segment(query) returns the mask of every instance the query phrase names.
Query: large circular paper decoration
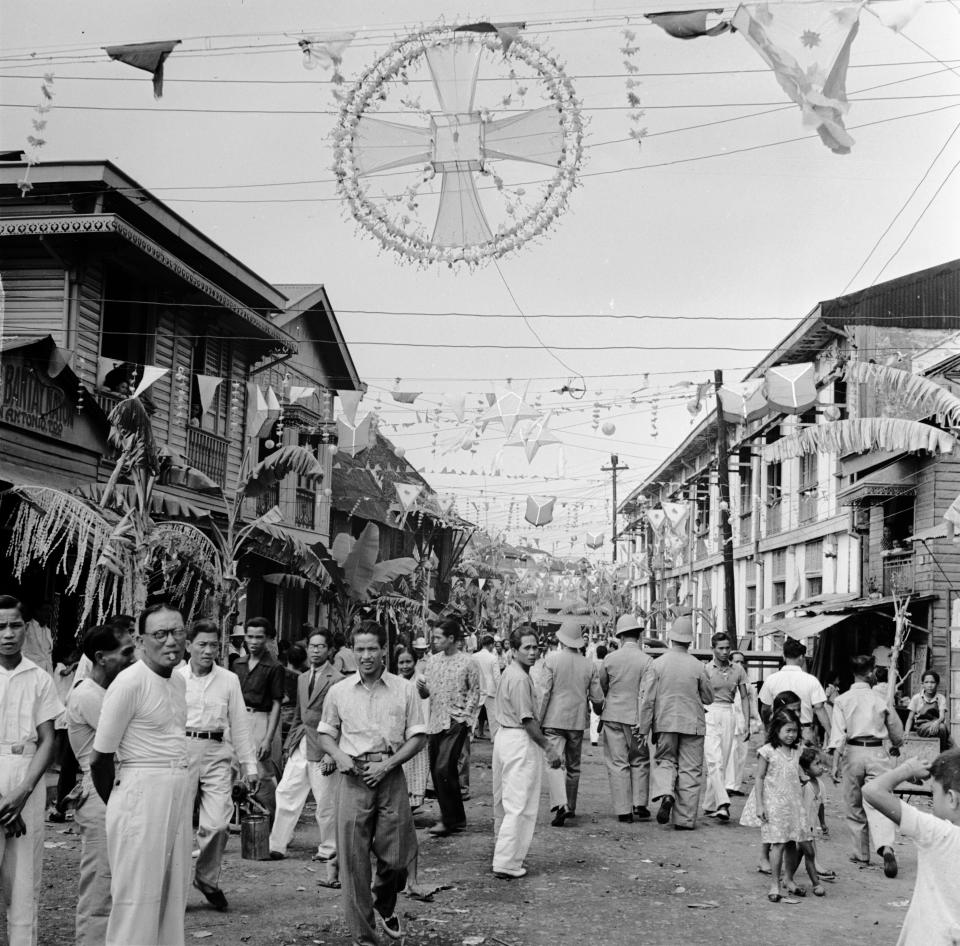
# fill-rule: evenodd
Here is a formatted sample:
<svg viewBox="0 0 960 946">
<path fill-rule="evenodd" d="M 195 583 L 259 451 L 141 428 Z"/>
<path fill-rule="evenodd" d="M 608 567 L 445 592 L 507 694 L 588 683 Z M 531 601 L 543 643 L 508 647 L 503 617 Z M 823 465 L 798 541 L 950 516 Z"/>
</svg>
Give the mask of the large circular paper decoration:
<svg viewBox="0 0 960 946">
<path fill-rule="evenodd" d="M 437 26 L 398 40 L 364 72 L 344 97 L 334 136 L 334 170 L 340 191 L 357 223 L 383 246 L 411 262 L 478 265 L 517 249 L 547 231 L 561 214 L 576 183 L 582 155 L 583 122 L 570 80 L 557 60 L 540 46 L 521 37 L 481 24 L 465 27 Z M 549 167 L 553 173 L 536 172 L 530 164 Z"/>
</svg>

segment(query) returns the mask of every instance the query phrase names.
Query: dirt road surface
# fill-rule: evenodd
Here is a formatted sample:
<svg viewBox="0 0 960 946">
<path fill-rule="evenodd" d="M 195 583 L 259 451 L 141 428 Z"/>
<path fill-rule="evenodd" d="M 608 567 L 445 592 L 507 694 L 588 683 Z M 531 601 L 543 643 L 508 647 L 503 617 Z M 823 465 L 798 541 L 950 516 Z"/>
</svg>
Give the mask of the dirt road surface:
<svg viewBox="0 0 960 946">
<path fill-rule="evenodd" d="M 837 882 L 827 885 L 827 896 L 777 904 L 767 902 L 767 879 L 756 872 L 759 832 L 736 824 L 744 798 L 734 798 L 733 819 L 726 826 L 704 818 L 695 832 L 677 832 L 653 823 L 621 824 L 609 812 L 609 795 L 601 748 L 585 746 L 579 818 L 560 829 L 549 826 L 547 796 L 542 796 L 539 822 L 527 863 L 530 872 L 525 879 L 506 881 L 492 877 L 490 867 L 493 845 L 490 742 L 474 742 L 467 832 L 452 838 L 434 839 L 419 831 L 421 883 L 451 885 L 426 904 L 402 895 L 398 907 L 406 929 L 405 943 L 435 946 L 532 946 L 562 944 L 582 946 L 787 944 L 791 946 L 880 946 L 895 943 L 914 886 L 916 859 L 912 843 L 897 844 L 900 872 L 895 880 L 886 879 L 878 865 L 862 869 L 848 862 L 849 843 L 840 807 L 839 789 L 832 786 L 826 814 L 831 837 L 821 843 L 823 862 L 837 871 Z M 309 859 L 317 841 L 310 802 L 285 861 L 258 862 L 240 859 L 238 837 L 231 837 L 221 883 L 231 905 L 227 913 L 216 913 L 192 888 L 186 915 L 186 942 L 215 946 L 349 946 L 338 892 L 317 887 L 320 866 Z M 72 944 L 79 842 L 69 825 L 47 824 L 40 946 Z"/>
</svg>

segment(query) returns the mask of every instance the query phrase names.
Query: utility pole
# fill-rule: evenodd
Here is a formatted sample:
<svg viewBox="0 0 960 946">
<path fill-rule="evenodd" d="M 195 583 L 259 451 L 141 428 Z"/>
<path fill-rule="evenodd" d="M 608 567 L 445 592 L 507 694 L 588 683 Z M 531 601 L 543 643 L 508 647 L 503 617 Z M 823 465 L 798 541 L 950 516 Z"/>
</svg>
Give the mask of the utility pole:
<svg viewBox="0 0 960 946">
<path fill-rule="evenodd" d="M 728 460 L 728 450 L 726 426 L 719 395 L 719 391 L 723 384 L 723 370 L 715 370 L 714 379 L 717 396 L 716 418 L 718 477 L 720 512 L 720 537 L 722 554 L 724 581 L 724 596 L 725 630 L 731 636 L 733 650 L 737 649 L 736 607 L 735 600 L 733 551 Z"/>
<path fill-rule="evenodd" d="M 612 472 L 612 562 L 617 563 L 617 473 L 621 470 L 629 470 L 628 466 L 624 464 L 619 464 L 618 455 L 614 454 L 611 457 L 611 465 L 601 467 L 601 472 Z"/>
</svg>

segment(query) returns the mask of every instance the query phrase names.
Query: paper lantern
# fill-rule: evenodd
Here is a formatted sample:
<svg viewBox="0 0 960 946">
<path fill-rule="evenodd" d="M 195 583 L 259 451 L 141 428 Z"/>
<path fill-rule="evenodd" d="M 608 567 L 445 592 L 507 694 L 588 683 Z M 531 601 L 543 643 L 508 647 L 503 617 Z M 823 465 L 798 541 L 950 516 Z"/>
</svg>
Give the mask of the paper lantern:
<svg viewBox="0 0 960 946">
<path fill-rule="evenodd" d="M 525 517 L 526 521 L 537 527 L 545 526 L 553 520 L 553 513 L 556 497 L 547 498 L 528 496 L 526 500 L 526 508 Z"/>
<path fill-rule="evenodd" d="M 355 427 L 341 418 L 337 420 L 338 440 L 339 449 L 353 457 L 370 446 L 371 438 L 371 415 L 367 414 Z"/>
<path fill-rule="evenodd" d="M 613 435 L 616 430 L 616 425 L 612 422 L 608 421 L 603 424 L 601 429 L 604 435 L 609 436 Z"/>
<path fill-rule="evenodd" d="M 604 534 L 600 533 L 596 534 L 588 532 L 586 533 L 585 542 L 588 548 L 596 549 L 602 546 L 604 542 Z"/>
<path fill-rule="evenodd" d="M 766 398 L 771 409 L 790 414 L 799 414 L 808 410 L 817 403 L 817 392 L 815 382 L 815 371 L 813 362 L 772 367 L 767 371 L 765 384 Z"/>
<path fill-rule="evenodd" d="M 719 408 L 723 411 L 724 418 L 728 423 L 743 424 L 760 417 L 768 412 L 767 402 L 763 392 L 764 385 L 762 380 L 751 381 L 724 385 L 718 391 Z"/>
</svg>

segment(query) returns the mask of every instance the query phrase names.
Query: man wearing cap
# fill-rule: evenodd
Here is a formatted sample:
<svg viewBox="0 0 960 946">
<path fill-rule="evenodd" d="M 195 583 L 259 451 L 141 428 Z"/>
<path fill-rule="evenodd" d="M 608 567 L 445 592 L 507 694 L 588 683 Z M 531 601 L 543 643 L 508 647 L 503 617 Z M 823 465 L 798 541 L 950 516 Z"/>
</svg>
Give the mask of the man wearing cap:
<svg viewBox="0 0 960 946">
<path fill-rule="evenodd" d="M 638 720 L 638 707 L 649 680 L 653 659 L 642 651 L 639 644 L 642 628 L 632 613 L 619 617 L 615 632 L 621 646 L 605 655 L 599 674 L 599 682 L 605 698 L 602 711 L 604 753 L 614 810 L 619 821 L 630 823 L 636 818 L 644 820 L 651 816 L 648 809 L 650 766 L 648 747 L 639 743 L 635 732 Z"/>
<path fill-rule="evenodd" d="M 819 720 L 824 730 L 826 743 L 830 740 L 831 722 L 824 689 L 817 677 L 804 671 L 803 664 L 807 647 L 801 642 L 789 637 L 784 641 L 782 653 L 785 665 L 765 680 L 759 694 L 759 702 L 770 710 L 778 693 L 789 690 L 797 694 L 801 701 L 801 737 L 804 744 L 811 745 L 815 742 L 814 717 Z"/>
<path fill-rule="evenodd" d="M 694 637 L 690 616 L 683 615 L 674 622 L 668 634 L 670 645 L 668 650 L 654 662 L 650 682 L 641 701 L 638 729 L 641 736 L 645 737 L 652 732 L 657 747 L 651 778 L 651 800 L 661 802 L 657 817 L 658 824 L 667 824 L 672 819 L 676 830 L 691 830 L 695 827 L 699 794 L 701 787 L 706 726 L 704 707 L 714 702 L 714 694 L 704 665 L 688 651 Z"/>
<path fill-rule="evenodd" d="M 570 620 L 563 623 L 556 634 L 561 650 L 548 652 L 544 662 L 542 707 L 540 726 L 554 752 L 563 758 L 563 769 L 547 768 L 553 826 L 562 826 L 566 818 L 575 818 L 577 803 L 583 736 L 588 723 L 588 699 L 599 712 L 604 700 L 596 664 L 580 653 L 585 643 L 579 621 Z"/>
</svg>

